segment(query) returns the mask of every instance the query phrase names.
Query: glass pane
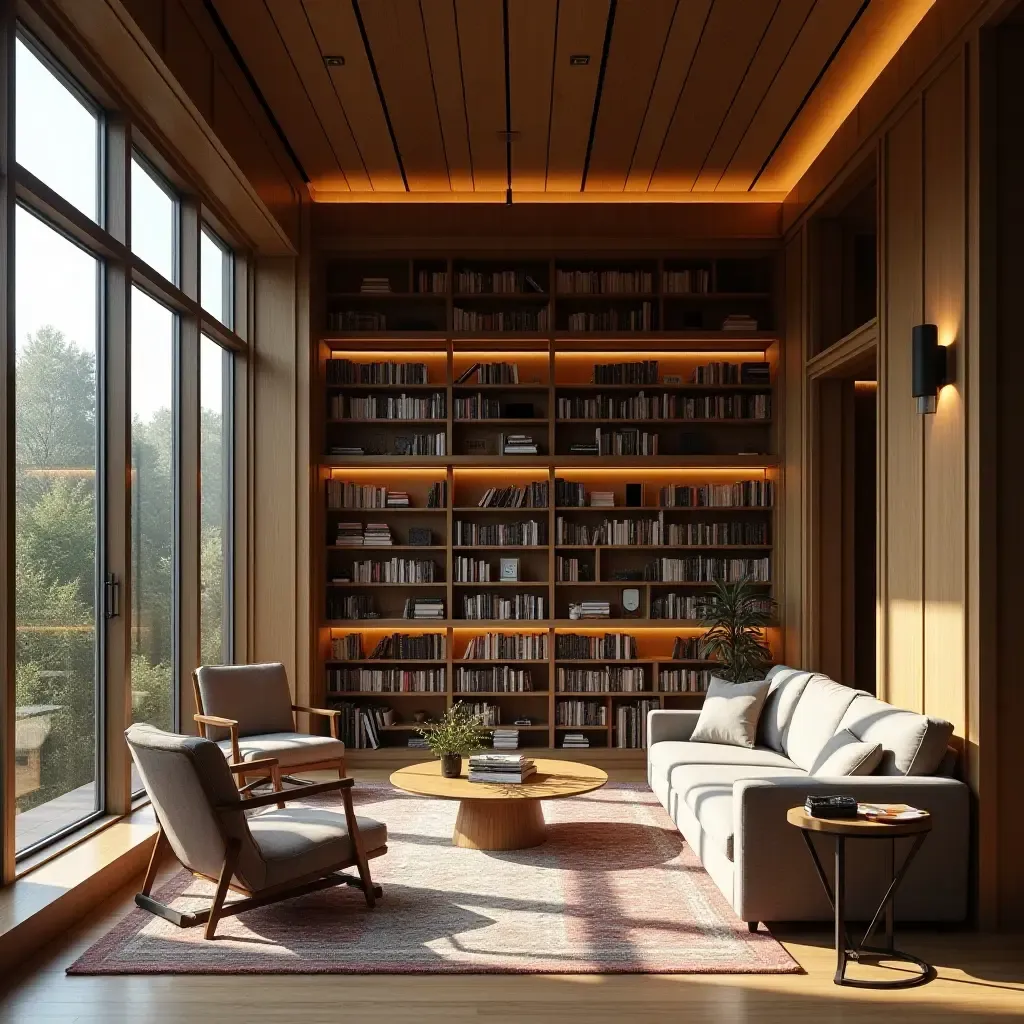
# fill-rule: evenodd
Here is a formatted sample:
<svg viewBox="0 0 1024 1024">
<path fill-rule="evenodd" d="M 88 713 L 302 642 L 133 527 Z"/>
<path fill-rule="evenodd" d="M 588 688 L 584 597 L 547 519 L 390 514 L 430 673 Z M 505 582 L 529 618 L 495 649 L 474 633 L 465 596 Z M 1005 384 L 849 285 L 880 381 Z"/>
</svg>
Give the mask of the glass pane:
<svg viewBox="0 0 1024 1024">
<path fill-rule="evenodd" d="M 230 289 L 231 281 L 232 254 L 211 234 L 204 228 L 201 234 L 200 264 L 201 268 L 200 298 L 203 309 L 226 326 L 232 326 Z"/>
<path fill-rule="evenodd" d="M 19 38 L 16 43 L 16 158 L 19 163 L 92 220 L 97 220 L 99 163 L 98 118 Z"/>
<path fill-rule="evenodd" d="M 98 261 L 20 206 L 15 216 L 16 391 L 15 488 L 16 559 L 15 844 L 19 852 L 98 810 L 97 763 L 97 512 L 95 496 L 97 425 Z"/>
<path fill-rule="evenodd" d="M 146 722 L 168 730 L 174 725 L 174 553 L 176 492 L 174 471 L 176 439 L 174 401 L 175 314 L 135 286 L 132 293 L 131 336 L 131 413 L 132 417 L 131 544 L 132 713 L 134 722 Z"/>
<path fill-rule="evenodd" d="M 154 176 L 133 156 L 131 168 L 131 243 L 132 252 L 169 280 L 176 283 L 177 202 Z"/>
<path fill-rule="evenodd" d="M 201 428 L 201 490 L 200 494 L 201 562 L 200 656 L 202 664 L 228 663 L 230 659 L 229 598 L 228 573 L 229 569 L 230 461 L 231 434 L 229 392 L 232 361 L 230 354 L 206 336 L 202 336 L 200 354 Z"/>
</svg>

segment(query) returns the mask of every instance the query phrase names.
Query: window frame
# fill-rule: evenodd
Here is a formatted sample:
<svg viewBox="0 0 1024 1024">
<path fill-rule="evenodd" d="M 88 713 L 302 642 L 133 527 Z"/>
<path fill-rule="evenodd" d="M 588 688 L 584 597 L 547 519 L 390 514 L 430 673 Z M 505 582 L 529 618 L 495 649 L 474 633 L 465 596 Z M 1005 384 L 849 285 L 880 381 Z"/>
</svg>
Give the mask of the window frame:
<svg viewBox="0 0 1024 1024">
<path fill-rule="evenodd" d="M 73 833 L 88 834 L 98 819 L 114 820 L 132 809 L 130 761 L 122 733 L 131 720 L 130 639 L 131 602 L 128 598 L 131 558 L 126 468 L 130 467 L 130 417 L 131 289 L 134 284 L 175 314 L 175 564 L 174 569 L 175 721 L 191 722 L 191 688 L 183 685 L 198 655 L 199 580 L 187 566 L 198 561 L 199 502 L 192 469 L 198 467 L 198 341 L 204 333 L 232 356 L 225 382 L 230 483 L 226 490 L 230 528 L 225 540 L 227 651 L 236 654 L 236 576 L 246 568 L 238 563 L 237 533 L 247 527 L 235 520 L 240 484 L 238 459 L 245 441 L 245 425 L 237 419 L 248 400 L 235 389 L 248 389 L 248 371 L 239 372 L 239 360 L 248 360 L 247 323 L 252 298 L 251 247 L 223 222 L 178 156 L 161 149 L 135 120 L 130 98 L 113 94 L 107 78 L 95 75 L 86 61 L 33 16 L 18 20 L 0 19 L 0 63 L 10 69 L 1 102 L 8 121 L 0 145 L 0 196 L 0 257 L 14 240 L 13 215 L 17 203 L 98 260 L 97 430 L 98 434 L 96 512 L 100 524 L 97 548 L 97 788 L 100 808 L 89 817 L 15 854 L 15 806 L 13 800 L 13 743 L 0 743 L 8 762 L 0 767 L 0 885 L 13 880 L 59 841 L 74 842 Z M 97 117 L 98 149 L 96 221 L 15 161 L 14 145 L 16 37 Z M 130 175 L 132 157 L 176 200 L 174 280 L 169 280 L 131 251 Z M 200 232 L 206 230 L 230 259 L 224 287 L 229 323 L 222 323 L 202 309 L 199 285 Z M 0 598 L 3 615 L 5 669 L 13 665 L 14 585 L 11 571 Z M 7 488 L 0 514 L 0 559 L 13 553 L 13 489 Z M 13 407 L 13 334 L 9 329 L 4 365 L 0 365 L 0 407 Z M 0 722 L 8 739 L 13 738 L 14 702 L 13 675 L 12 682 L 0 696 Z M 120 585 L 120 615 L 106 618 L 104 581 L 113 570 Z M 13 325 L 13 251 L 5 281 L 6 318 Z M 13 443 L 3 453 L 6 467 Z"/>
</svg>

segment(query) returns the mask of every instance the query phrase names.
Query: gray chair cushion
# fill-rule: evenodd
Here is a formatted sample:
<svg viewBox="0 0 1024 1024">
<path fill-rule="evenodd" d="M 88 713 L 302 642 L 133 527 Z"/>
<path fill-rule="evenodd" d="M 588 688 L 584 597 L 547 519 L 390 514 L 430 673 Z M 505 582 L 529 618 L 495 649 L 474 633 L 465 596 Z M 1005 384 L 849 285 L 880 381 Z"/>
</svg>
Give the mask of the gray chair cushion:
<svg viewBox="0 0 1024 1024">
<path fill-rule="evenodd" d="M 266 865 L 264 886 L 271 886 L 310 874 L 329 871 L 333 866 L 352 860 L 353 849 L 344 813 L 316 808 L 296 807 L 269 811 L 250 818 L 248 822 L 253 839 Z M 368 854 L 387 844 L 387 829 L 385 825 L 370 818 L 356 817 L 364 852 Z"/>
<path fill-rule="evenodd" d="M 747 748 L 724 744 L 690 742 L 686 741 L 663 741 L 651 747 L 647 756 L 652 775 L 666 776 L 675 767 L 686 764 L 718 764 L 745 767 L 779 767 L 792 769 L 798 767 L 783 754 L 761 747 Z"/>
<path fill-rule="evenodd" d="M 868 695 L 860 695 L 849 706 L 840 723 L 840 728 L 846 729 L 862 741 L 880 744 L 883 750 L 881 762 L 875 773 L 881 775 L 931 775 L 937 773 L 942 764 L 953 729 L 952 723 L 900 709 Z"/>
<path fill-rule="evenodd" d="M 238 742 L 242 761 L 250 761 L 266 757 L 276 757 L 282 769 L 341 758 L 345 753 L 345 743 L 330 737 L 290 732 L 278 733 L 242 737 Z M 218 741 L 218 745 L 229 760 L 232 754 L 230 739 Z"/>
<path fill-rule="evenodd" d="M 196 675 L 204 714 L 237 720 L 239 736 L 295 731 L 295 725 L 291 708 L 292 700 L 284 666 L 278 662 L 265 664 L 228 666 L 202 666 L 197 671 Z M 228 730 L 208 726 L 207 735 L 210 739 L 219 740 L 229 736 Z"/>
<path fill-rule="evenodd" d="M 751 748 L 755 746 L 758 722 L 770 684 L 766 679 L 743 683 L 734 683 L 712 676 L 708 690 L 696 725 L 691 736 L 691 742 L 706 742 Z"/>
<path fill-rule="evenodd" d="M 816 675 L 807 682 L 793 712 L 788 732 L 785 736 L 785 753 L 798 766 L 809 772 L 812 768 L 821 750 L 836 732 L 848 708 L 861 691 L 854 690 L 821 675 Z"/>
<path fill-rule="evenodd" d="M 807 778 L 806 773 L 798 768 L 741 766 L 737 765 L 683 765 L 673 769 L 669 777 L 669 792 L 672 800 L 679 800 L 687 806 L 699 823 L 708 840 L 730 860 L 734 860 L 734 845 L 733 784 L 740 779 L 755 778 Z"/>
<path fill-rule="evenodd" d="M 786 748 L 786 741 L 795 708 L 809 680 L 817 674 L 777 665 L 768 673 L 769 689 L 758 725 L 757 744 L 783 753 Z"/>
<path fill-rule="evenodd" d="M 811 771 L 812 776 L 835 777 L 864 776 L 872 774 L 881 761 L 883 752 L 881 744 L 860 741 L 850 730 L 841 729 L 824 746 L 816 759 Z"/>
</svg>

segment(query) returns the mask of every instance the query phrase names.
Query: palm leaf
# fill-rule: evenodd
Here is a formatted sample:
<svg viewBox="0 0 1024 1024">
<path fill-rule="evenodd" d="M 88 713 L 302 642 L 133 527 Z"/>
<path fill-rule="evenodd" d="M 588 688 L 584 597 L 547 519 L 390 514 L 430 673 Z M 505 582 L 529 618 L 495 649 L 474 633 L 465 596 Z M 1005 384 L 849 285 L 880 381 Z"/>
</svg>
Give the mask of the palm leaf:
<svg viewBox="0 0 1024 1024">
<path fill-rule="evenodd" d="M 760 678 L 771 661 L 771 650 L 766 640 L 764 630 L 772 621 L 776 607 L 775 601 L 758 591 L 749 578 L 745 577 L 737 582 L 716 581 L 713 589 L 701 602 L 702 624 L 709 628 L 699 641 L 701 658 L 721 662 L 723 667 L 717 674 L 733 682 L 742 682 Z"/>
</svg>

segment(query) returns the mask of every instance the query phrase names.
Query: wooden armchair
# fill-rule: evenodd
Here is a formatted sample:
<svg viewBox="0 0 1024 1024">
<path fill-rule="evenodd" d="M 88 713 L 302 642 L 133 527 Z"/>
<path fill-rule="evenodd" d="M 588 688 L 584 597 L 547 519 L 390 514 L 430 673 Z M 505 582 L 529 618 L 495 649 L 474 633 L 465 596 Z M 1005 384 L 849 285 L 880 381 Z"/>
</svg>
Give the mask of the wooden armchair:
<svg viewBox="0 0 1024 1024">
<path fill-rule="evenodd" d="M 257 767 L 257 761 L 228 765 L 219 746 L 209 739 L 168 733 L 147 725 L 135 724 L 125 734 L 133 758 L 156 813 L 160 829 L 141 892 L 135 896 L 136 905 L 182 928 L 205 924 L 205 938 L 213 939 L 219 919 L 278 901 L 343 884 L 360 888 L 370 909 L 383 892 L 372 883 L 368 861 L 387 853 L 387 826 L 372 819 L 355 817 L 351 792 L 354 780 L 345 778 L 282 793 L 243 797 L 232 780 L 232 772 Z M 154 899 L 151 894 L 161 856 L 168 845 L 185 869 L 218 885 L 210 908 L 194 912 L 179 911 Z M 341 791 L 344 813 L 317 808 L 274 810 L 249 817 L 247 811 L 332 791 Z M 228 889 L 243 893 L 247 898 L 226 904 Z M 273 759 L 261 759 L 259 770 L 273 769 Z M 356 866 L 358 877 L 341 874 L 340 869 Z"/>
<path fill-rule="evenodd" d="M 340 778 L 346 778 L 345 746 L 339 735 L 339 711 L 292 704 L 285 668 L 281 663 L 225 666 L 202 666 L 192 673 L 197 713 L 194 717 L 201 736 L 215 742 L 232 764 L 239 765 L 239 785 L 243 792 L 268 779 L 280 790 L 282 780 L 298 784 L 303 782 L 289 773 L 336 769 Z M 314 735 L 298 731 L 294 717 L 297 712 L 329 719 L 330 736 Z M 269 758 L 276 762 L 276 769 L 257 768 L 255 764 Z M 253 774 L 257 780 L 247 782 Z"/>
</svg>

